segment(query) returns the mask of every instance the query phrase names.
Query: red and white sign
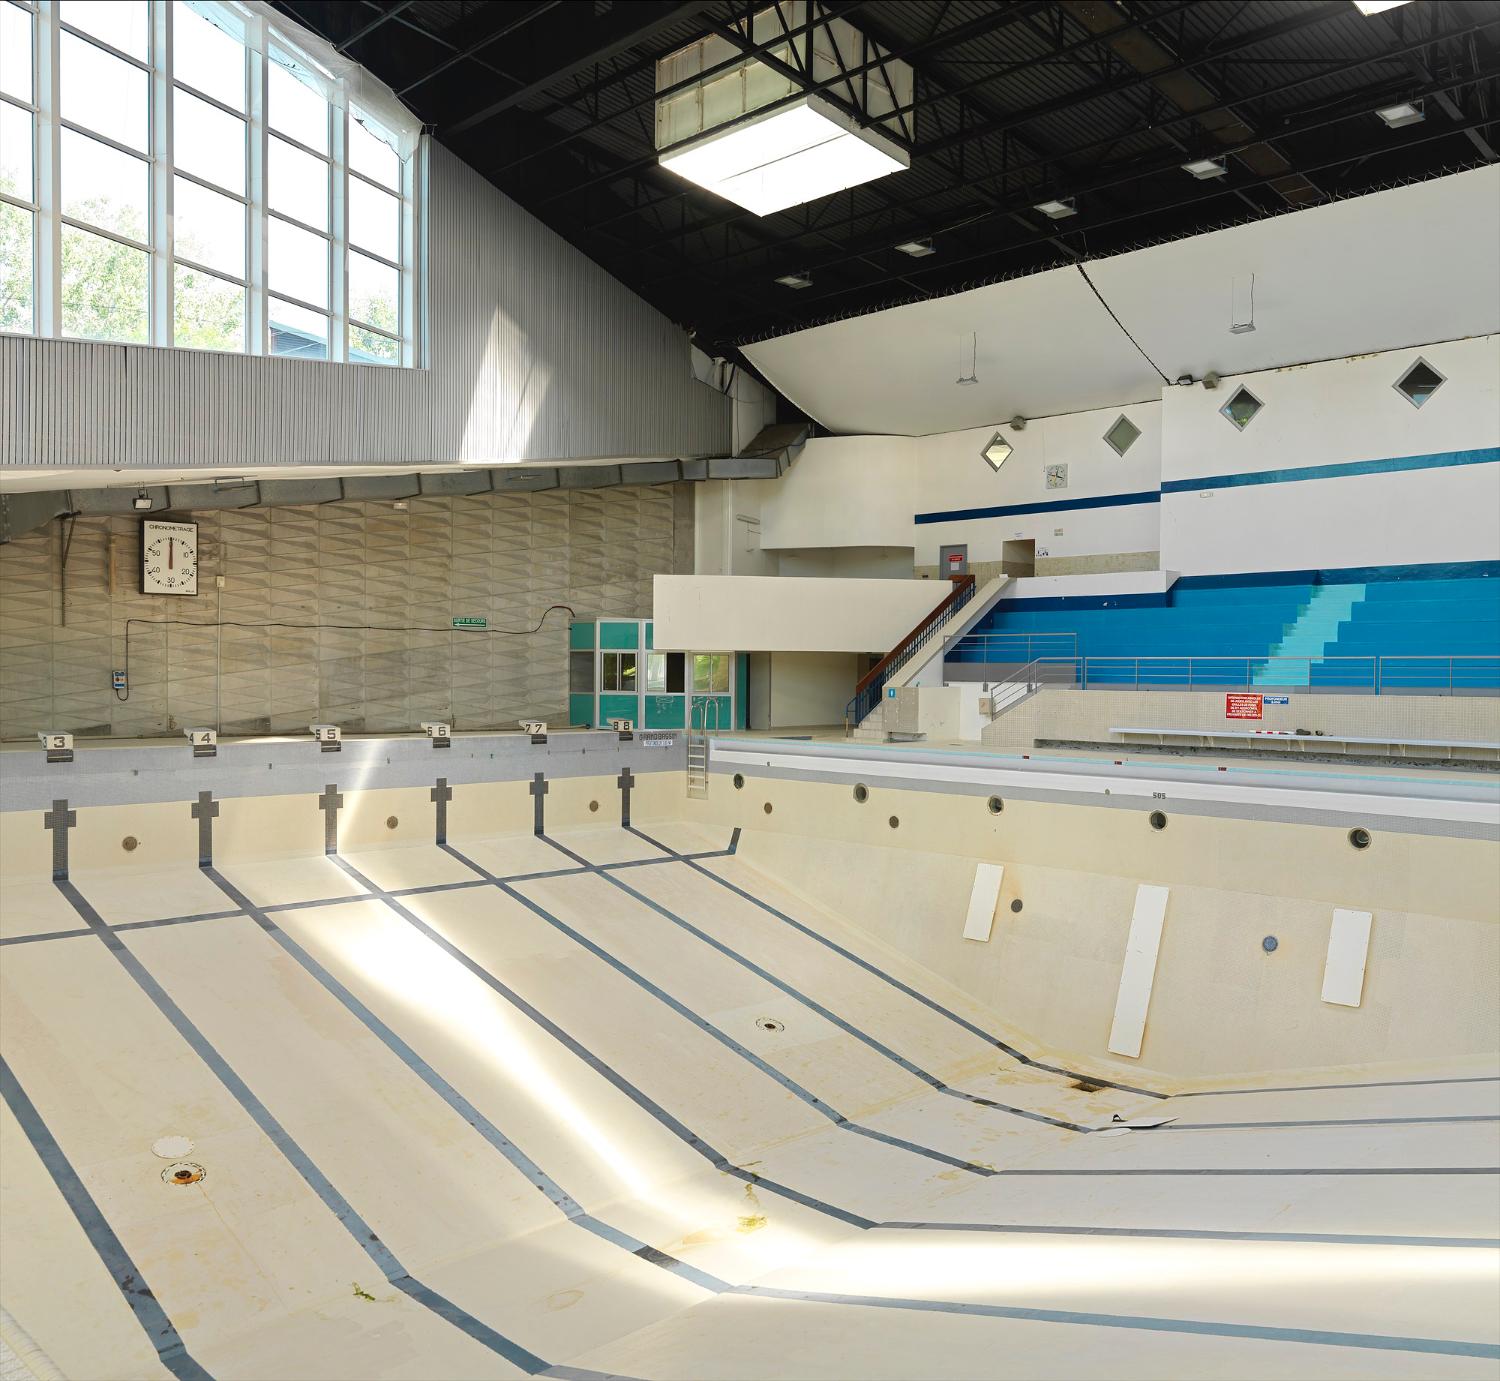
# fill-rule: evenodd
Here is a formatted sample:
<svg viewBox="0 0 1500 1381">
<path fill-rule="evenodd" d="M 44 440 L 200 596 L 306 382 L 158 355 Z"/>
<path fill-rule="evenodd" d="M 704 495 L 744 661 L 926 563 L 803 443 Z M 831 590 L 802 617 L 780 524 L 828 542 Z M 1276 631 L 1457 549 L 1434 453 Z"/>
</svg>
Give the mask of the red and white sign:
<svg viewBox="0 0 1500 1381">
<path fill-rule="evenodd" d="M 1261 720 L 1263 716 L 1263 694 L 1237 693 L 1228 693 L 1225 698 L 1226 702 L 1225 715 L 1228 720 Z"/>
<path fill-rule="evenodd" d="M 948 570 L 951 575 L 957 575 L 961 574 L 964 561 L 963 555 L 959 553 L 950 553 L 947 558 L 948 564 Z"/>
</svg>

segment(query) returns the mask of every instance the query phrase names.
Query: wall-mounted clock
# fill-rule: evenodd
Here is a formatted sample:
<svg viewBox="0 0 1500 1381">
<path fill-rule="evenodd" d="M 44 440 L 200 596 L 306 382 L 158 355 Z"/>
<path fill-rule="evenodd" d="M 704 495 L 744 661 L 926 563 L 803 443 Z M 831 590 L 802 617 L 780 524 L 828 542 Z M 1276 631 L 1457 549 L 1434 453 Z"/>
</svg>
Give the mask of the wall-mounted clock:
<svg viewBox="0 0 1500 1381">
<path fill-rule="evenodd" d="M 1065 489 L 1068 485 L 1068 466 L 1065 462 L 1060 464 L 1050 464 L 1045 467 L 1045 483 L 1047 489 Z"/>
<path fill-rule="evenodd" d="M 191 523 L 145 520 L 142 525 L 141 544 L 141 594 L 196 595 L 198 591 L 198 525 Z"/>
</svg>

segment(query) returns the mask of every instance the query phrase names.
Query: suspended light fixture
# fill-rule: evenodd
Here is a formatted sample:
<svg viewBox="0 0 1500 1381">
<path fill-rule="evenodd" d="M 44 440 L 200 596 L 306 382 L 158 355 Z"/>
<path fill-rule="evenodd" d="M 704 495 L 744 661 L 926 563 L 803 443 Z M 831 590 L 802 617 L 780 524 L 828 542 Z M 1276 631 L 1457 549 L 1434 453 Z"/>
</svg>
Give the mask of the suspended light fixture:
<svg viewBox="0 0 1500 1381">
<path fill-rule="evenodd" d="M 1419 101 L 1397 103 L 1377 110 L 1376 115 L 1390 128 L 1400 128 L 1425 121 L 1425 111 L 1423 103 Z"/>
<path fill-rule="evenodd" d="M 969 355 L 969 365 L 967 375 L 963 371 L 963 357 L 962 346 L 960 346 L 960 373 L 955 382 L 959 385 L 977 385 L 977 333 L 972 333 Z"/>
<path fill-rule="evenodd" d="M 1200 180 L 1207 180 L 1219 178 L 1225 176 L 1227 172 L 1226 164 L 1223 158 L 1195 160 L 1181 165 L 1183 170 Z"/>
<path fill-rule="evenodd" d="M 799 0 L 778 0 L 757 12 L 732 21 L 740 43 L 712 34 L 658 61 L 655 144 L 662 167 L 763 217 L 908 168 L 915 130 L 912 68 L 845 20 Z M 858 82 L 839 80 L 847 53 L 868 55 Z M 772 50 L 780 60 L 776 67 L 739 51 L 745 40 Z M 804 83 L 822 85 L 827 93 L 804 89 Z M 788 65 L 804 75 L 800 79 L 787 74 Z"/>
<path fill-rule="evenodd" d="M 1061 219 L 1073 216 L 1077 213 L 1076 203 L 1074 198 L 1048 200 L 1035 205 L 1033 209 L 1053 219 Z"/>
</svg>

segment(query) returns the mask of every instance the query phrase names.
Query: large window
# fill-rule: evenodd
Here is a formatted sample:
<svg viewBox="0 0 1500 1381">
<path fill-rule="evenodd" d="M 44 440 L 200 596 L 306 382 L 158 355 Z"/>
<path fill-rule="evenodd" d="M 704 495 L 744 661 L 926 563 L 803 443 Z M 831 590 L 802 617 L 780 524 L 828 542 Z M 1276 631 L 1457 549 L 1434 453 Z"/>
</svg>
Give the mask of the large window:
<svg viewBox="0 0 1500 1381">
<path fill-rule="evenodd" d="M 413 365 L 420 359 L 420 158 L 415 121 L 368 77 L 325 58 L 313 36 L 231 0 L 0 0 L 0 331 L 381 365 Z"/>
</svg>

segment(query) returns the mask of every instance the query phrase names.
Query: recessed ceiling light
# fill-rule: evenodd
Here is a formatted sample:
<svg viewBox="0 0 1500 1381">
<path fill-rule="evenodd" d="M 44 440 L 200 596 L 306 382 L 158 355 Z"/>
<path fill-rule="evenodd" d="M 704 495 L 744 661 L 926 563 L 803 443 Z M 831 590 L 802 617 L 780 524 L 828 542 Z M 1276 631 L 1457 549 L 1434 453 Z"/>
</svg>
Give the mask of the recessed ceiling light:
<svg viewBox="0 0 1500 1381">
<path fill-rule="evenodd" d="M 1062 219 L 1076 214 L 1076 206 L 1074 198 L 1047 200 L 1034 206 L 1034 210 L 1042 213 L 1053 219 Z"/>
<path fill-rule="evenodd" d="M 997 430 L 981 452 L 983 459 L 997 472 L 1013 452 L 1013 448 Z"/>
<path fill-rule="evenodd" d="M 1182 169 L 1201 181 L 1225 176 L 1227 172 L 1224 158 L 1196 160 L 1182 165 Z"/>
<path fill-rule="evenodd" d="M 912 240 L 900 243 L 894 246 L 896 250 L 912 257 L 925 257 L 936 253 L 934 242 L 930 239 Z"/>
<path fill-rule="evenodd" d="M 774 281 L 783 286 L 793 289 L 804 289 L 810 287 L 812 283 L 811 274 L 806 272 L 798 272 L 777 277 Z"/>
<path fill-rule="evenodd" d="M 1408 0 L 1354 0 L 1355 7 L 1364 15 L 1368 17 L 1400 6 L 1410 2 Z"/>
<path fill-rule="evenodd" d="M 859 126 L 838 108 L 811 95 L 797 103 L 711 133 L 661 156 L 660 166 L 762 217 L 908 168 L 910 155 L 877 129 Z"/>
<path fill-rule="evenodd" d="M 1425 121 L 1425 111 L 1421 101 L 1399 103 L 1379 109 L 1375 112 L 1390 128 L 1398 128 Z"/>
</svg>

